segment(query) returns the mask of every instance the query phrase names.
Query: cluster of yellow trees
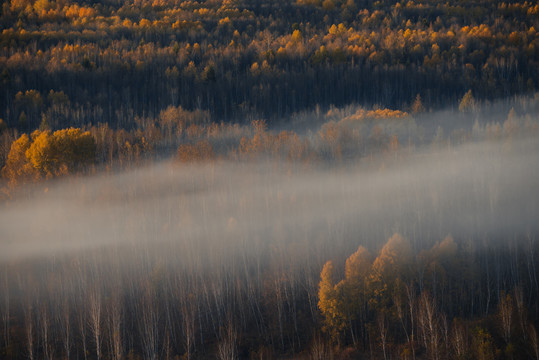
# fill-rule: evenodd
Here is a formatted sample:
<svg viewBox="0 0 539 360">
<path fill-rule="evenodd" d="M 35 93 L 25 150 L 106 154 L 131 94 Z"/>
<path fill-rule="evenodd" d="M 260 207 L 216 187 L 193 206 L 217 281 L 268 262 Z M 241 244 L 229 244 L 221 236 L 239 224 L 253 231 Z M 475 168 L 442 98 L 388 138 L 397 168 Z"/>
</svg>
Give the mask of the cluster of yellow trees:
<svg viewBox="0 0 539 360">
<path fill-rule="evenodd" d="M 463 142 L 472 139 L 497 139 L 525 133 L 537 133 L 537 123 L 529 116 L 520 116 L 512 109 L 505 121 L 482 124 L 471 120 L 467 129 L 455 129 L 445 137 L 440 128 L 434 138 L 423 138 L 424 129 L 416 123 L 415 116 L 421 116 L 422 104 L 418 95 L 412 107 L 413 115 L 402 110 L 353 108 L 332 108 L 322 116 L 322 124 L 317 131 L 301 135 L 291 130 L 275 131 L 269 129 L 265 120 L 254 120 L 248 125 L 211 122 L 210 112 L 197 110 L 191 111 L 171 106 L 161 112 L 157 118 L 134 118 L 138 128 L 130 130 L 112 128 L 107 124 L 100 124 L 85 128 L 70 128 L 56 131 L 36 130 L 30 135 L 21 135 L 3 125 L 1 129 L 0 165 L 3 177 L 13 185 L 32 180 L 45 179 L 63 174 L 76 172 L 94 162 L 107 166 L 130 167 L 148 159 L 157 151 L 167 151 L 176 149 L 177 161 L 184 163 L 219 159 L 249 161 L 263 159 L 307 164 L 313 161 L 343 161 L 379 154 L 405 154 L 405 149 L 426 143 L 438 145 Z M 43 117 L 42 127 L 47 128 L 49 121 L 54 122 L 69 101 L 63 92 L 51 92 L 47 98 L 51 105 Z M 36 90 L 17 94 L 17 100 L 28 112 L 29 117 L 36 116 L 32 107 L 43 103 L 43 99 Z M 471 92 L 467 92 L 460 101 L 460 116 L 473 117 L 479 106 Z"/>
<path fill-rule="evenodd" d="M 204 161 L 217 159 L 242 160 L 253 160 L 268 159 L 307 163 L 314 160 L 334 160 L 339 161 L 351 158 L 359 158 L 367 154 L 395 152 L 400 148 L 398 137 L 396 133 L 391 133 L 391 128 L 385 129 L 373 123 L 377 120 L 391 120 L 407 122 L 413 125 L 413 119 L 405 116 L 405 112 L 384 109 L 368 111 L 361 109 L 355 114 L 369 114 L 360 118 L 366 122 L 361 122 L 356 118 L 345 118 L 337 122 L 331 120 L 323 124 L 313 136 L 300 136 L 296 132 L 283 130 L 278 132 L 268 130 L 265 120 L 253 120 L 249 126 L 207 124 L 203 125 L 193 124 L 183 131 L 185 142 L 179 146 L 177 157 L 180 162 Z M 371 131 L 365 133 L 366 129 Z"/>
<path fill-rule="evenodd" d="M 361 319 L 365 321 L 367 313 L 364 313 L 369 306 L 383 311 L 390 301 L 391 292 L 398 283 L 402 284 L 409 277 L 412 255 L 410 243 L 396 232 L 388 241 L 380 252 L 379 256 L 374 259 L 367 249 L 362 246 L 346 260 L 344 275 L 344 279 L 338 282 L 335 281 L 336 273 L 333 261 L 328 261 L 324 266 L 321 273 L 321 281 L 319 287 L 319 307 L 324 317 L 325 328 L 336 341 L 340 333 L 351 325 L 352 320 Z M 443 241 L 451 248 L 455 247 L 452 238 Z"/>
<path fill-rule="evenodd" d="M 363 245 L 345 261 L 344 278 L 337 280 L 338 271 L 331 260 L 323 266 L 320 276 L 318 306 L 323 317 L 323 331 L 329 335 L 333 343 L 342 346 L 350 342 L 357 347 L 376 346 L 386 359 L 396 354 L 405 359 L 425 358 L 430 359 L 507 359 L 522 356 L 532 349 L 537 350 L 538 337 L 533 322 L 526 319 L 526 310 L 523 306 L 522 289 L 517 286 L 511 291 L 497 289 L 497 305 L 491 315 L 479 314 L 479 319 L 463 316 L 468 320 L 463 320 L 461 304 L 473 300 L 481 285 L 476 277 L 479 266 L 470 264 L 470 253 L 459 248 L 453 238 L 449 236 L 429 249 L 414 255 L 410 242 L 396 232 L 382 248 L 375 259 Z M 472 288 L 465 289 L 467 281 L 473 283 Z M 532 358 L 538 354 L 532 351 L 527 353 Z"/>
<path fill-rule="evenodd" d="M 479 98 L 501 97 L 535 90 L 539 81 L 536 69 L 539 35 L 536 20 L 538 6 L 526 0 L 508 4 L 475 0 L 457 4 L 438 1 L 376 2 L 353 0 L 300 1 L 278 4 L 265 0 L 255 3 L 232 1 L 153 1 L 111 2 L 105 7 L 68 1 L 40 0 L 9 0 L 3 5 L 0 65 L 3 69 L 1 79 L 7 94 L 0 99 L 0 115 L 8 126 L 31 132 L 39 126 L 40 114 L 33 116 L 26 111 L 28 129 L 18 122 L 22 113 L 14 100 L 17 93 L 35 90 L 43 94 L 52 89 L 64 92 L 72 102 L 68 106 L 88 114 L 83 124 L 106 122 L 115 128 L 125 114 L 154 117 L 169 106 L 208 110 L 219 121 L 237 120 L 248 114 L 250 119 L 278 117 L 320 104 L 324 107 L 353 103 L 376 104 L 393 108 L 405 108 L 419 92 L 428 108 L 445 106 L 471 88 Z M 104 111 L 100 114 L 85 108 L 86 103 L 96 104 Z M 85 88 L 77 81 L 81 76 L 94 85 Z M 25 76 L 32 71 L 36 76 Z"/>
<path fill-rule="evenodd" d="M 2 171 L 2 175 L 7 178 L 12 185 L 42 178 L 48 178 L 76 172 L 95 162 L 96 154 L 96 146 L 95 139 L 89 133 L 77 128 L 70 128 L 53 132 L 49 130 L 42 131 L 36 130 L 29 136 L 23 133 L 12 145 L 6 163 Z"/>
<path fill-rule="evenodd" d="M 254 120 L 248 125 L 213 122 L 209 112 L 200 110 L 188 111 L 179 106 L 171 106 L 162 111 L 157 118 L 145 118 L 135 117 L 136 128 L 131 130 L 115 129 L 106 124 L 99 124 L 85 128 L 70 128 L 56 131 L 46 130 L 37 130 L 30 134 L 19 135 L 17 131 L 7 128 L 3 122 L 0 128 L 0 165 L 2 176 L 13 185 L 79 171 L 94 162 L 106 166 L 131 167 L 149 159 L 157 152 L 176 151 L 176 158 L 180 163 L 214 160 L 250 161 L 262 159 L 307 164 L 318 161 L 343 161 L 381 155 L 403 156 L 414 147 L 422 144 L 447 145 L 477 139 L 499 139 L 538 132 L 537 121 L 528 115 L 518 114 L 513 108 L 505 121 L 482 123 L 471 119 L 481 106 L 469 91 L 461 99 L 457 116 L 470 118 L 468 126 L 444 134 L 440 127 L 433 138 L 424 138 L 425 129 L 417 124 L 415 117 L 420 118 L 423 107 L 421 97 L 417 96 L 410 113 L 400 110 L 375 108 L 367 109 L 360 107 L 332 108 L 324 114 L 306 113 L 306 117 L 318 116 L 321 124 L 315 132 L 299 134 L 292 130 L 275 131 L 269 128 L 265 120 Z M 47 101 L 51 105 L 42 117 L 42 129 L 48 128 L 49 122 L 56 124 L 69 100 L 63 92 L 50 92 L 47 98 L 41 97 L 40 92 L 32 91 L 17 93 L 18 106 L 27 110 L 29 118 L 37 116 L 33 108 Z M 528 107 L 533 105 L 535 100 L 529 100 Z"/>
<path fill-rule="evenodd" d="M 251 18 L 252 14 L 238 11 L 237 24 L 227 16 L 221 18 L 214 13 L 219 28 L 226 27 L 227 37 L 219 39 L 220 30 L 211 35 L 207 25 L 199 18 L 208 16 L 201 10 L 186 18 L 183 11 L 166 12 L 161 20 L 150 21 L 144 18 L 134 23 L 128 18 L 99 16 L 95 9 L 73 5 L 66 10 L 66 18 L 85 19 L 84 23 L 91 21 L 94 25 L 80 34 L 80 39 L 88 40 L 84 44 L 60 42 L 47 49 L 29 52 L 12 52 L 6 59 L 13 68 L 27 56 L 52 71 L 77 70 L 86 55 L 104 65 L 113 61 L 134 66 L 139 60 L 157 62 L 188 67 L 186 55 L 197 63 L 207 64 L 206 56 L 189 56 L 190 50 L 201 45 L 196 42 L 173 42 L 165 47 L 153 41 L 150 50 L 143 48 L 149 44 L 145 42 L 132 46 L 115 41 L 117 35 L 127 32 L 154 32 L 161 35 L 167 34 L 170 30 L 194 32 L 214 37 L 220 42 L 215 45 L 203 44 L 203 52 L 236 57 L 235 53 L 240 50 L 256 56 L 251 64 L 268 62 L 273 71 L 280 68 L 282 60 L 309 59 L 315 64 L 325 62 L 369 61 L 375 64 L 389 64 L 396 61 L 403 63 L 409 62 L 435 67 L 447 62 L 455 57 L 463 59 L 466 65 L 476 73 L 482 70 L 477 67 L 487 64 L 494 68 L 506 65 L 499 61 L 515 63 L 521 60 L 519 55 L 524 54 L 533 58 L 539 41 L 539 33 L 533 25 L 526 25 L 522 28 L 510 32 L 498 25 L 481 24 L 473 26 L 453 24 L 449 26 L 440 23 L 430 27 L 425 27 L 407 20 L 395 28 L 385 27 L 376 32 L 372 29 L 390 21 L 390 14 L 378 10 L 373 12 L 361 11 L 356 24 L 334 23 L 316 30 L 296 29 L 281 35 L 265 34 L 253 36 L 237 31 L 242 17 Z M 39 29 L 7 28 L 2 31 L 6 39 L 33 40 L 58 37 L 64 30 L 53 31 Z M 98 45 L 92 41 L 105 34 L 110 34 L 114 40 L 107 46 Z M 175 59 L 179 49 L 185 50 L 181 59 Z M 373 17 L 381 19 L 372 24 Z M 400 11 L 397 5 L 395 12 Z"/>
</svg>

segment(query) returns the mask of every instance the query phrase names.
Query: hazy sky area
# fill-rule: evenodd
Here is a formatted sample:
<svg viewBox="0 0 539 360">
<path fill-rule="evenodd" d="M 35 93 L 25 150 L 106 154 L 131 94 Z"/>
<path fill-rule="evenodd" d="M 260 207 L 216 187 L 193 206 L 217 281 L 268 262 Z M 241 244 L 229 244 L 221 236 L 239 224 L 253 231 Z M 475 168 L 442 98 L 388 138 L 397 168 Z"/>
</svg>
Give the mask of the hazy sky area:
<svg viewBox="0 0 539 360">
<path fill-rule="evenodd" d="M 92 248 L 120 246 L 156 250 L 162 244 L 169 244 L 164 248 L 179 250 L 174 256 L 186 260 L 194 255 L 206 258 L 227 256 L 236 252 L 255 255 L 282 244 L 296 243 L 328 256 L 349 252 L 362 243 L 376 252 L 394 232 L 400 232 L 419 250 L 451 234 L 459 241 L 488 238 L 493 241 L 537 233 L 539 210 L 539 141 L 533 137 L 528 139 L 477 143 L 435 150 L 425 148 L 410 155 L 404 153 L 380 159 L 327 166 L 266 163 L 240 163 L 220 162 L 198 166 L 179 165 L 168 161 L 124 173 L 100 175 L 88 178 L 72 178 L 51 184 L 46 192 L 39 191 L 33 198 L 14 201 L 0 208 L 1 261 L 11 261 L 83 251 Z"/>
</svg>

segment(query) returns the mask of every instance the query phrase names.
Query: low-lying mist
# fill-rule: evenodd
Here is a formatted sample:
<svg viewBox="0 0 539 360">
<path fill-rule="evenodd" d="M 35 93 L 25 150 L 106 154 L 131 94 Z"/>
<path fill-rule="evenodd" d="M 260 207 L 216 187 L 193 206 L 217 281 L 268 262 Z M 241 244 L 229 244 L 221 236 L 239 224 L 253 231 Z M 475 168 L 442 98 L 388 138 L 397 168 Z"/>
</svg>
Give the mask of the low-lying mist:
<svg viewBox="0 0 539 360">
<path fill-rule="evenodd" d="M 162 160 L 126 171 L 111 171 L 91 176 L 73 176 L 28 187 L 0 206 L 0 311 L 2 348 L 9 358 L 100 358 L 122 359 L 134 354 L 144 359 L 271 358 L 286 357 L 328 359 L 332 350 L 323 347 L 339 338 L 359 351 L 381 358 L 380 341 L 390 334 L 399 348 L 426 354 L 443 347 L 444 359 L 452 357 L 465 329 L 478 329 L 474 319 L 493 313 L 510 292 L 517 301 L 519 330 L 512 336 L 521 338 L 535 329 L 539 312 L 539 285 L 536 262 L 539 207 L 539 138 L 533 135 L 533 124 L 507 120 L 504 125 L 476 124 L 448 139 L 431 129 L 435 140 L 409 141 L 407 146 L 390 146 L 376 140 L 375 124 L 403 144 L 408 136 L 420 139 L 421 130 L 411 117 L 380 121 L 364 119 L 361 110 L 338 122 L 329 121 L 316 135 L 308 133 L 310 156 L 287 157 L 259 144 L 280 138 L 262 130 L 247 141 L 253 148 L 237 156 L 233 150 L 197 161 Z M 416 344 L 407 334 L 416 332 L 425 339 L 430 335 L 445 342 Z M 423 326 L 428 305 L 438 319 L 432 327 Z M 228 143 L 214 140 L 214 148 L 227 150 Z M 523 341 L 517 352 L 524 355 L 530 346 Z M 477 341 L 478 335 L 470 330 L 466 342 Z M 349 141 L 342 148 L 335 138 Z M 465 323 L 446 320 L 462 318 Z"/>
<path fill-rule="evenodd" d="M 47 190 L 24 200 L 20 199 L 2 206 L 0 218 L 2 261 L 13 261 L 38 257 L 83 253 L 91 249 L 111 247 L 157 249 L 163 246 L 168 249 L 163 255 L 176 261 L 192 261 L 194 256 L 207 261 L 239 252 L 257 257 L 282 244 L 296 244 L 307 252 L 321 251 L 318 255 L 330 257 L 364 245 L 376 251 L 394 231 L 408 237 L 418 251 L 451 233 L 458 241 L 489 239 L 501 241 L 509 237 L 536 232 L 538 227 L 539 159 L 539 140 L 529 138 L 499 142 L 484 142 L 434 150 L 424 149 L 411 154 L 404 151 L 390 156 L 335 165 L 302 165 L 269 161 L 258 163 L 213 162 L 200 165 L 181 165 L 168 161 L 123 173 L 65 180 L 50 185 Z"/>
</svg>

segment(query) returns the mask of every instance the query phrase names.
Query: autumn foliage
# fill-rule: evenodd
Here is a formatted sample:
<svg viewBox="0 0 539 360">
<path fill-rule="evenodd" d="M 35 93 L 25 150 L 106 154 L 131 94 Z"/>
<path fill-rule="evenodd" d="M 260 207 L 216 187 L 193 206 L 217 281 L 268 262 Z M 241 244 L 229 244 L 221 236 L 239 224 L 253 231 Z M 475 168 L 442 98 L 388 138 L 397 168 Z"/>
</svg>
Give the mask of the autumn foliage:
<svg viewBox="0 0 539 360">
<path fill-rule="evenodd" d="M 32 0 L 13 0 L 5 2 L 0 18 L 2 26 L 0 61 L 2 88 L 6 91 L 0 100 L 0 115 L 9 126 L 24 131 L 34 131 L 51 105 L 45 95 L 52 91 L 66 95 L 70 102 L 54 110 L 65 115 L 52 128 L 79 127 L 105 122 L 114 127 L 126 127 L 125 117 L 157 117 L 169 107 L 208 111 L 216 122 L 261 118 L 271 121 L 320 105 L 323 109 L 351 104 L 379 104 L 383 107 L 403 109 L 411 107 L 413 112 L 446 107 L 471 89 L 476 99 L 489 100 L 536 91 L 539 81 L 537 69 L 539 41 L 537 18 L 538 8 L 532 1 L 499 2 L 475 0 L 457 3 L 436 1 L 379 2 L 351 0 L 307 0 L 276 3 L 264 0 L 255 3 L 238 1 L 195 2 L 191 1 L 161 1 L 107 2 L 107 7 L 70 1 Z"/>
<path fill-rule="evenodd" d="M 6 164 L 2 171 L 3 176 L 9 179 L 10 183 L 14 184 L 42 178 L 48 178 L 76 172 L 85 169 L 89 165 L 95 162 L 96 150 L 95 139 L 88 133 L 75 128 L 70 128 L 53 132 L 49 130 L 41 131 L 37 130 L 32 133 L 31 138 L 24 134 L 12 144 Z"/>
<path fill-rule="evenodd" d="M 416 255 L 412 254 L 409 242 L 396 232 L 382 248 L 376 258 L 372 259 L 367 250 L 362 246 L 346 260 L 345 277 L 339 282 L 336 278 L 336 270 L 332 261 L 326 262 L 320 274 L 318 306 L 323 317 L 324 330 L 334 344 L 352 343 L 356 347 L 367 341 L 377 344 L 378 356 L 386 358 L 390 352 L 409 358 L 415 357 L 431 359 L 477 358 L 488 359 L 506 359 L 501 354 L 511 357 L 517 353 L 524 354 L 527 345 L 517 341 L 513 332 L 517 329 L 515 322 L 528 323 L 524 318 L 515 319 L 517 313 L 514 296 L 521 296 L 522 289 L 516 287 L 509 293 L 502 291 L 490 322 L 458 319 L 463 316 L 462 309 L 455 309 L 454 305 L 463 299 L 457 300 L 454 296 L 470 296 L 462 292 L 464 283 L 477 280 L 469 279 L 477 269 L 464 266 L 470 254 L 460 249 L 451 236 Z M 522 334 L 527 334 L 526 324 L 520 330 Z M 496 342 L 495 336 L 501 337 L 503 341 Z"/>
</svg>

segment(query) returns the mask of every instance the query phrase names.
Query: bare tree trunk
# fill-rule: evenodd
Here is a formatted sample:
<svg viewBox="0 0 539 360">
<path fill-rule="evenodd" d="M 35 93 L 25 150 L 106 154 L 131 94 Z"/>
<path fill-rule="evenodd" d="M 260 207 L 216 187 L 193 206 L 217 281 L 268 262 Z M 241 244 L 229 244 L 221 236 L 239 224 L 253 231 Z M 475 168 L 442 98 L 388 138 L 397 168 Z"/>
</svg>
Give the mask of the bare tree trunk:
<svg viewBox="0 0 539 360">
<path fill-rule="evenodd" d="M 385 314 L 381 311 L 378 317 L 377 322 L 379 332 L 380 342 L 382 347 L 384 358 L 384 360 L 388 360 L 387 347 L 387 334 L 388 330 L 386 322 Z"/>
<path fill-rule="evenodd" d="M 237 333 L 233 324 L 232 325 L 233 320 L 229 319 L 224 329 L 221 330 L 220 341 L 218 345 L 218 358 L 221 360 L 233 360 L 237 359 L 237 352 L 236 347 L 237 337 Z"/>
<path fill-rule="evenodd" d="M 10 330 L 10 292 L 7 271 L 5 271 L 4 274 L 2 293 L 1 306 L 2 325 L 3 325 L 2 331 L 4 346 L 7 349 L 10 345 L 10 338 L 9 334 Z"/>
<path fill-rule="evenodd" d="M 396 292 L 395 291 L 393 298 L 393 302 L 397 311 L 397 315 L 400 321 L 402 327 L 405 333 L 406 339 L 408 344 L 411 346 L 409 333 L 406 325 L 404 321 L 404 312 L 403 307 L 402 300 L 400 296 L 401 295 Z"/>
<path fill-rule="evenodd" d="M 450 342 L 449 330 L 450 330 L 447 318 L 448 317 L 444 314 L 440 314 L 441 316 L 441 325 L 440 325 L 443 338 L 441 346 L 443 346 L 443 347 L 440 351 L 440 358 L 446 358 L 448 357 L 443 355 L 449 354 Z"/>
<path fill-rule="evenodd" d="M 49 312 L 45 303 L 40 309 L 39 318 L 41 333 L 41 340 L 43 352 L 43 357 L 46 359 L 52 360 L 54 356 L 53 355 L 53 351 L 49 332 L 50 328 L 50 318 Z"/>
<path fill-rule="evenodd" d="M 535 305 L 536 314 L 539 308 L 539 282 L 537 277 L 537 273 L 535 257 L 535 237 L 528 233 L 529 248 L 527 252 L 527 258 L 528 270 L 530 277 L 530 281 L 533 285 L 532 288 L 535 289 L 536 300 L 534 301 Z M 530 291 L 530 298 L 534 292 L 534 291 Z"/>
<path fill-rule="evenodd" d="M 158 332 L 158 306 L 156 302 L 155 295 L 150 282 L 146 282 L 146 288 L 144 289 L 139 303 L 140 309 L 138 313 L 141 315 L 139 321 L 139 330 L 145 359 L 150 360 L 155 360 L 158 356 L 158 338 L 159 340 Z"/>
<path fill-rule="evenodd" d="M 275 298 L 277 309 L 278 323 L 281 346 L 281 350 L 284 350 L 284 346 L 283 325 L 283 302 L 281 288 L 281 284 L 279 284 L 279 280 L 275 279 L 275 290 L 276 300 Z"/>
<path fill-rule="evenodd" d="M 180 305 L 181 309 L 182 318 L 182 322 L 184 334 L 185 356 L 187 360 L 191 359 L 193 348 L 194 348 L 195 336 L 196 313 L 194 304 L 193 303 L 195 300 L 193 294 L 187 294 L 182 296 Z"/>
<path fill-rule="evenodd" d="M 518 318 L 519 323 L 521 328 L 522 336 L 526 341 L 528 334 L 526 326 L 527 321 L 526 316 L 526 307 L 524 301 L 524 296 L 522 288 L 516 287 L 514 290 L 514 297 Z"/>
<path fill-rule="evenodd" d="M 33 311 L 33 307 L 29 299 L 27 304 L 24 308 L 24 316 L 25 332 L 27 353 L 28 359 L 33 360 L 35 355 L 34 340 L 34 336 Z"/>
<path fill-rule="evenodd" d="M 95 285 L 91 292 L 89 296 L 89 326 L 93 337 L 96 353 L 97 360 L 101 360 L 101 344 L 102 338 L 101 317 L 102 313 L 101 304 L 101 293 L 98 287 L 100 285 Z"/>
<path fill-rule="evenodd" d="M 512 297 L 508 294 L 506 295 L 502 293 L 500 301 L 498 305 L 498 315 L 501 325 L 502 330 L 502 334 L 507 345 L 510 341 L 511 335 L 512 319 L 512 315 L 514 310 L 513 301 Z"/>
<path fill-rule="evenodd" d="M 62 342 L 65 354 L 66 360 L 70 360 L 71 348 L 71 312 L 69 300 L 66 293 L 64 294 L 64 298 L 62 302 L 61 309 L 58 309 L 58 315 L 57 313 L 59 327 L 61 332 Z"/>
<path fill-rule="evenodd" d="M 163 358 L 166 360 L 170 360 L 172 358 L 171 349 L 170 339 L 170 335 L 168 331 L 167 332 L 166 330 L 165 335 L 163 342 L 163 350 L 164 354 Z"/>
<path fill-rule="evenodd" d="M 419 303 L 420 305 L 418 315 L 419 323 L 425 347 L 430 358 L 435 360 L 439 360 L 439 347 L 441 338 L 438 320 L 440 314 L 438 314 L 434 301 L 427 292 L 422 292 Z"/>
<path fill-rule="evenodd" d="M 108 309 L 108 317 L 109 326 L 108 324 L 109 333 L 110 355 L 113 360 L 118 360 L 122 359 L 123 351 L 123 346 L 121 333 L 122 319 L 122 308 L 120 300 L 119 295 L 115 292 L 112 296 Z"/>
<path fill-rule="evenodd" d="M 535 359 L 539 360 L 539 337 L 537 332 L 535 328 L 532 324 L 530 324 L 529 329 L 529 334 L 533 351 L 534 351 Z"/>
<path fill-rule="evenodd" d="M 406 293 L 408 301 L 408 307 L 410 316 L 411 328 L 410 341 L 411 339 L 410 345 L 412 353 L 412 358 L 415 360 L 415 305 L 415 297 L 416 295 L 412 284 L 406 286 Z"/>
<path fill-rule="evenodd" d="M 310 348 L 309 359 L 312 360 L 326 360 L 330 358 L 330 353 L 327 345 L 324 341 L 319 334 L 318 334 L 314 336 L 313 341 Z"/>
<path fill-rule="evenodd" d="M 451 343 L 454 356 L 452 356 L 456 359 L 465 359 L 469 352 L 468 345 L 468 341 L 466 332 L 465 328 L 461 323 L 454 321 L 452 328 L 452 339 Z"/>
<path fill-rule="evenodd" d="M 78 321 L 80 338 L 82 346 L 83 355 L 85 360 L 87 359 L 88 352 L 87 345 L 87 327 L 86 329 L 87 324 L 85 311 L 84 306 L 86 305 L 81 302 L 79 305 L 78 312 Z"/>
</svg>

